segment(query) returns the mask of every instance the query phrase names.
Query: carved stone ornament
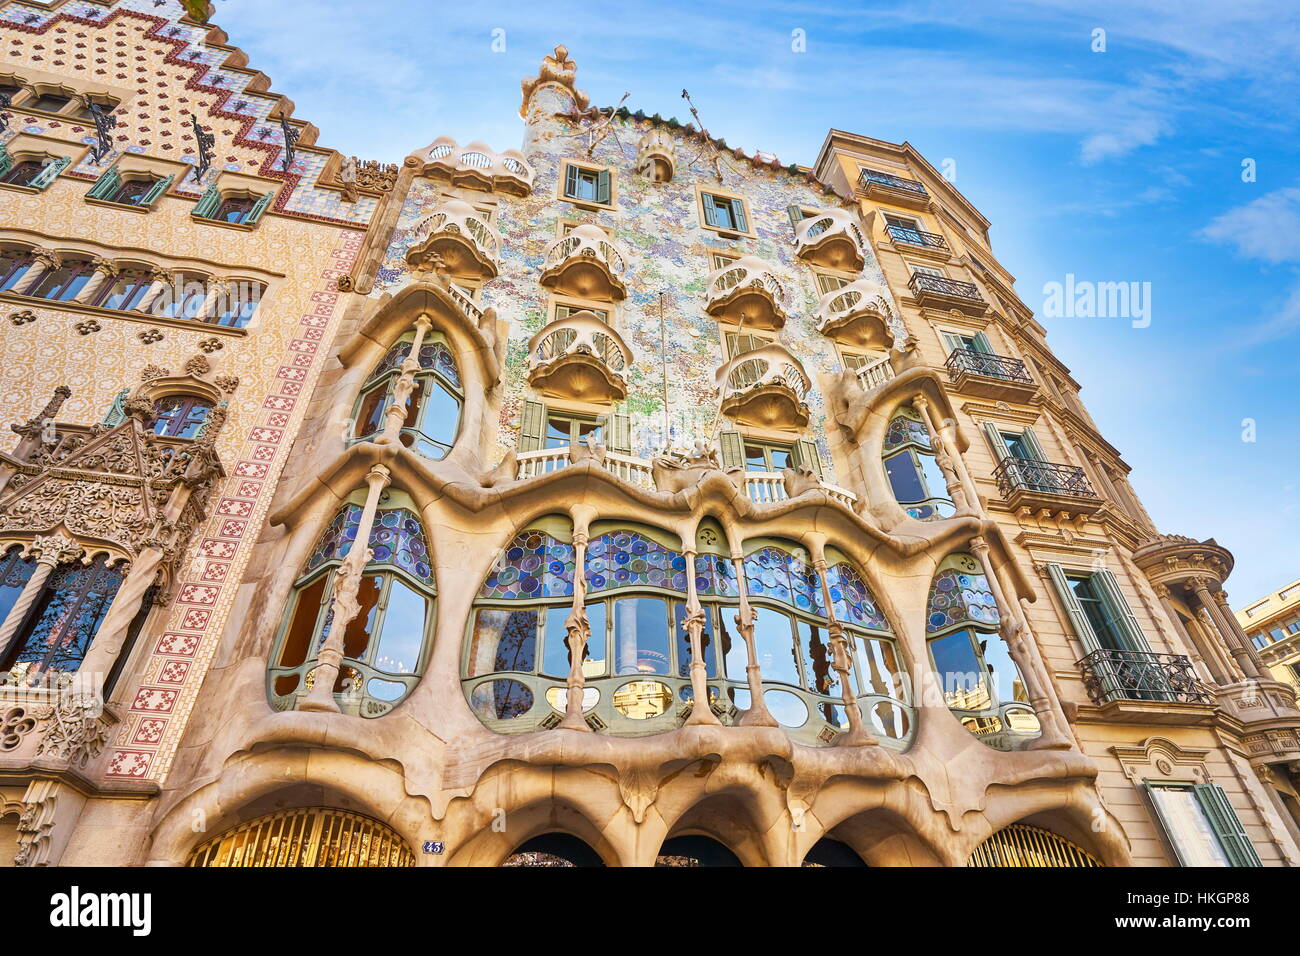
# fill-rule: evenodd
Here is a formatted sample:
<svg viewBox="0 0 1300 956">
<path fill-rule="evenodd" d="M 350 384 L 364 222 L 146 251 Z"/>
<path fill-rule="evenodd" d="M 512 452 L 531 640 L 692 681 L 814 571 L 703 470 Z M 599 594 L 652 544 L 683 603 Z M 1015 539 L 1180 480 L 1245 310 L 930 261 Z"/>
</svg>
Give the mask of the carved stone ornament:
<svg viewBox="0 0 1300 956">
<path fill-rule="evenodd" d="M 37 316 L 32 310 L 23 310 L 10 314 L 10 320 L 14 326 L 19 326 L 36 321 Z"/>
</svg>

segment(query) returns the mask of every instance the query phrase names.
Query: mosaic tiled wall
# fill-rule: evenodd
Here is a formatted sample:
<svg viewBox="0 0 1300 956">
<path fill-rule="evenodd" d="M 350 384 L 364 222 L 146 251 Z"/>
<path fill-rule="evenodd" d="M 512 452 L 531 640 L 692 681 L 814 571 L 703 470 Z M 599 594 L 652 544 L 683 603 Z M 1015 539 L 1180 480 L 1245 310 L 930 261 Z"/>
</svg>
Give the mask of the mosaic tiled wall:
<svg viewBox="0 0 1300 956">
<path fill-rule="evenodd" d="M 769 263 L 787 291 L 789 321 L 778 337 L 803 363 L 810 376 L 841 370 L 834 344 L 816 332 L 817 288 L 813 272 L 795 256 L 792 227 L 786 209 L 793 204 L 817 208 L 840 204 L 799 175 L 758 167 L 723 154 L 721 185 L 703 157 L 699 141 L 678 138 L 678 169 L 670 184 L 655 184 L 635 171 L 637 146 L 649 123 L 616 122 L 616 134 L 600 142 L 589 161 L 617 168 L 617 209 L 592 213 L 555 199 L 564 158 L 587 159 L 583 127 L 553 117 L 529 131 L 523 150 L 538 174 L 532 194 L 523 200 L 501 197 L 496 224 L 503 238 L 499 276 L 484 285 L 480 302 L 511 324 L 498 457 L 515 444 L 521 407 L 526 396 L 527 340 L 546 322 L 547 291 L 538 284 L 546 248 L 557 236 L 558 220 L 592 221 L 608 228 L 628 254 L 628 299 L 617 306 L 617 327 L 635 356 L 629 372 L 629 411 L 633 417 L 634 453 L 649 458 L 663 445 L 663 381 L 667 379 L 668 444 L 687 448 L 696 437 L 710 437 L 715 431 L 714 373 L 724 360 L 717 322 L 704 311 L 709 251 L 755 255 Z M 441 185 L 418 178 L 409 191 L 373 295 L 394 292 L 411 280 L 404 256 L 412 241 L 412 228 L 442 201 Z M 748 200 L 756 238 L 731 242 L 698 225 L 695 183 L 743 194 Z M 828 480 L 832 480 L 823 424 L 823 398 L 815 386 L 808 398 Z M 868 248 L 864 276 L 885 282 L 872 252 Z M 666 349 L 661 349 L 660 292 L 663 296 Z M 550 90 L 538 95 L 559 104 Z"/>
</svg>

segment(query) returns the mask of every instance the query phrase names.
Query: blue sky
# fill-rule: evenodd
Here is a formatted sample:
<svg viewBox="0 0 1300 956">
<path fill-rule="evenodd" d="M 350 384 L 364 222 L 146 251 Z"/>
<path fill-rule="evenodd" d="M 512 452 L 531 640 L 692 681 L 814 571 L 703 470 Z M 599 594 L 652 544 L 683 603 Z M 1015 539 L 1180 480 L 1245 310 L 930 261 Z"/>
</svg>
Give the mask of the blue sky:
<svg viewBox="0 0 1300 956">
<path fill-rule="evenodd" d="M 957 186 L 992 222 L 993 248 L 1049 331 L 1049 342 L 1083 386 L 1082 396 L 1102 431 L 1133 467 L 1132 481 L 1162 531 L 1219 539 L 1238 559 L 1228 588 L 1237 607 L 1300 575 L 1300 420 L 1294 372 L 1300 339 L 1300 74 L 1300 17 L 1293 0 L 1146 0 L 1091 4 L 1066 0 L 911 3 L 510 3 L 431 4 L 405 0 L 217 0 L 214 20 L 321 132 L 319 143 L 362 157 L 396 162 L 441 134 L 502 149 L 520 144 L 519 82 L 557 42 L 567 44 L 593 102 L 610 106 L 627 91 L 629 107 L 689 119 L 679 91 L 688 87 L 709 129 L 733 145 L 775 152 L 785 162 L 811 163 L 830 126 L 892 141 L 910 141 L 935 164 L 954 159 Z M 1045 285 L 1071 274 L 1086 281 L 1151 282 L 1151 324 L 1138 329 L 1127 319 L 1042 318 Z M 794 30 L 805 31 L 806 53 L 791 50 Z M 492 52 L 493 30 L 504 30 L 505 52 Z M 1242 181 L 1245 159 L 1255 160 L 1255 182 Z M 1093 52 L 1096 29 L 1105 30 L 1105 52 Z M 1242 440 L 1245 419 L 1254 421 L 1254 441 Z"/>
</svg>

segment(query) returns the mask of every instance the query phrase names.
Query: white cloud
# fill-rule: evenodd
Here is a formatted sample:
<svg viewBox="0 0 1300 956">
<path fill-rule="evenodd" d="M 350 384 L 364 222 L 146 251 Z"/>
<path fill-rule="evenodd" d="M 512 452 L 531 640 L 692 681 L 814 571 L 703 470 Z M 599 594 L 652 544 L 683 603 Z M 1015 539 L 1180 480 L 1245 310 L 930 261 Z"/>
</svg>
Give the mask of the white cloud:
<svg viewBox="0 0 1300 956">
<path fill-rule="evenodd" d="M 1205 238 L 1234 245 L 1240 254 L 1272 263 L 1300 263 L 1300 187 L 1288 187 L 1268 193 L 1253 201 L 1223 213 L 1202 230 L 1201 235 Z"/>
</svg>

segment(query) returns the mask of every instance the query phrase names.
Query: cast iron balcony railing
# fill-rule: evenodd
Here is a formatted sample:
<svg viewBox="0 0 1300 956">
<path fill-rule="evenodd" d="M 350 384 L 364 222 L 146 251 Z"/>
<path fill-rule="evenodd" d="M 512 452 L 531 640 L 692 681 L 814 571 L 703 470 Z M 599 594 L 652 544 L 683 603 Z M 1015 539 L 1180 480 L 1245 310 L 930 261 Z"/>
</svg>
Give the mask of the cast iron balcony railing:
<svg viewBox="0 0 1300 956">
<path fill-rule="evenodd" d="M 874 170 L 864 169 L 860 175 L 860 181 L 864 188 L 872 184 L 880 185 L 915 193 L 921 196 L 928 196 L 928 192 L 922 184 L 916 181 Z"/>
<path fill-rule="evenodd" d="M 908 286 L 914 294 L 919 296 L 928 293 L 979 302 L 983 301 L 976 285 L 972 283 L 919 272 L 913 274 Z"/>
<path fill-rule="evenodd" d="M 1027 370 L 1025 363 L 1021 360 L 964 348 L 959 348 L 952 351 L 946 364 L 951 380 L 955 381 L 963 374 L 972 374 L 1030 385 L 1034 384 Z"/>
<path fill-rule="evenodd" d="M 886 227 L 889 234 L 894 240 L 918 246 L 922 246 L 937 249 L 948 249 L 948 245 L 943 236 L 909 227 L 891 224 Z"/>
<path fill-rule="evenodd" d="M 1167 702 L 1214 705 L 1214 698 L 1209 689 L 1196 678 L 1191 661 L 1187 656 L 1130 650 L 1098 649 L 1078 662 L 1087 691 L 1094 703 L 1104 704 L 1119 700 Z"/>
<path fill-rule="evenodd" d="M 1056 495 L 1084 499 L 1095 499 L 1096 495 L 1082 468 L 1071 465 L 1064 465 L 1013 456 L 1008 456 L 999 463 L 993 474 L 998 484 L 999 494 L 1006 499 L 1016 492 L 1025 492 Z"/>
</svg>

